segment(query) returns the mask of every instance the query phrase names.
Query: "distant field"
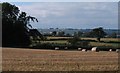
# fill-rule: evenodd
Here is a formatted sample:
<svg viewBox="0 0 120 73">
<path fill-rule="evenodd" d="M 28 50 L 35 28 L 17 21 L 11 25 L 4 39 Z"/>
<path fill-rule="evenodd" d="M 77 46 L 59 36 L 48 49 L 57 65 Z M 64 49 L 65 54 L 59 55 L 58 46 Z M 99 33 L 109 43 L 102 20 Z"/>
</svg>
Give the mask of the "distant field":
<svg viewBox="0 0 120 73">
<path fill-rule="evenodd" d="M 119 41 L 120 39 L 120 38 L 101 38 L 101 41 Z M 68 39 L 69 38 L 73 38 L 71 37 L 46 37 L 49 39 L 60 39 L 64 38 Z M 80 39 L 91 40 L 96 40 L 96 38 L 82 38 Z"/>
<path fill-rule="evenodd" d="M 115 44 L 113 43 L 104 43 L 94 42 L 90 42 L 90 45 L 95 46 L 102 46 L 106 47 L 104 46 L 108 47 L 112 47 L 110 48 L 114 47 L 118 47 L 119 44 L 120 46 L 120 43 Z"/>
<path fill-rule="evenodd" d="M 57 41 L 41 41 L 41 43 L 55 43 L 64 44 L 69 42 L 66 40 L 61 40 Z"/>
<path fill-rule="evenodd" d="M 47 39 L 56 39 L 67 38 L 73 38 L 71 37 L 47 37 Z"/>
<path fill-rule="evenodd" d="M 101 41 L 119 41 L 120 39 L 120 38 L 102 38 Z"/>
<path fill-rule="evenodd" d="M 73 51 L 68 51 L 52 50 L 40 50 L 30 49 L 14 48 L 3 48 L 2 55 L 3 59 L 2 60 L 2 65 L 3 71 L 109 71 L 118 70 L 118 53 L 114 52 L 107 52 L 105 51 L 95 52 L 87 51 L 89 52 Z"/>
<path fill-rule="evenodd" d="M 96 38 L 80 38 L 83 40 L 88 40 L 89 41 L 91 46 L 100 46 L 101 47 L 102 46 L 111 47 L 115 48 L 119 46 L 117 45 L 120 45 L 120 40 L 119 42 L 120 38 L 119 39 L 117 38 L 101 38 L 101 41 L 103 42 L 97 42 Z M 54 40 L 50 41 L 41 41 L 41 43 L 54 43 L 63 44 L 68 43 L 68 40 L 66 40 L 73 37 L 47 37 L 47 39 L 56 39 L 53 41 Z M 60 40 L 61 39 L 66 39 L 64 40 Z M 59 40 L 57 40 L 58 38 Z"/>
</svg>

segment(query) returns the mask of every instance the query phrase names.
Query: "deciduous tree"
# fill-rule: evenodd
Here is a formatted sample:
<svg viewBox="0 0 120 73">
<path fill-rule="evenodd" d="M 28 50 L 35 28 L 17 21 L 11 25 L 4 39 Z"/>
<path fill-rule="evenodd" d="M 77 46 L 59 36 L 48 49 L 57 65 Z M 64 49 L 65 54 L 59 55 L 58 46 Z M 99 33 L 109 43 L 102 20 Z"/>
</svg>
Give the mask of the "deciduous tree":
<svg viewBox="0 0 120 73">
<path fill-rule="evenodd" d="M 106 35 L 106 31 L 105 33 L 102 27 L 98 27 L 100 28 L 94 28 L 90 33 L 91 36 L 96 37 L 99 42 L 100 40 L 100 39 L 104 37 Z"/>
<path fill-rule="evenodd" d="M 20 12 L 19 8 L 14 5 L 10 5 L 12 4 L 5 2 L 7 3 L 2 3 L 2 46 L 28 46 L 30 43 L 29 29 L 33 26 L 30 25 L 30 21 L 34 21 L 32 22 L 37 21 L 38 23 L 38 20 L 34 17 L 30 16 L 26 16 L 28 15 L 24 12 Z"/>
</svg>

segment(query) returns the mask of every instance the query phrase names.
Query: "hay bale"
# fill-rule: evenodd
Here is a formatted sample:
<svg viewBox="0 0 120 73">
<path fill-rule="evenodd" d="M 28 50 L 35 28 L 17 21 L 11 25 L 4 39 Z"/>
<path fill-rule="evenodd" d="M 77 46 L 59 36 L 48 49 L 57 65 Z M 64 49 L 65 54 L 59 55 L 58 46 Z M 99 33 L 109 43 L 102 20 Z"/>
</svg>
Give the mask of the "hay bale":
<svg viewBox="0 0 120 73">
<path fill-rule="evenodd" d="M 113 49 L 109 49 L 110 53 L 112 50 Z"/>
<path fill-rule="evenodd" d="M 119 51 L 119 49 L 116 49 L 117 54 Z"/>
<path fill-rule="evenodd" d="M 94 47 L 90 50 L 94 52 L 99 52 L 99 49 L 96 47 Z"/>
<path fill-rule="evenodd" d="M 59 50 L 59 47 L 55 47 L 55 50 Z"/>
<path fill-rule="evenodd" d="M 87 50 L 86 49 L 82 49 L 82 51 L 86 52 Z"/>
<path fill-rule="evenodd" d="M 82 51 L 82 48 L 78 48 L 79 51 Z"/>
<path fill-rule="evenodd" d="M 67 47 L 63 48 L 66 50 L 69 48 Z"/>
</svg>

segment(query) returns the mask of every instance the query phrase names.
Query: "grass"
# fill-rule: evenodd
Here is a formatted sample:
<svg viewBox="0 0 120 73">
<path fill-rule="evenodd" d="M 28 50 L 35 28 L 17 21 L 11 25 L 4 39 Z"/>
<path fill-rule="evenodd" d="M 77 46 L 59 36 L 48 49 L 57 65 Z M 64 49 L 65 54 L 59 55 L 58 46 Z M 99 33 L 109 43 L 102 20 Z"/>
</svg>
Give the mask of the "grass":
<svg viewBox="0 0 120 73">
<path fill-rule="evenodd" d="M 50 39 L 45 41 L 40 41 L 39 43 L 39 40 L 36 46 L 36 43 L 33 42 L 30 46 L 32 48 L 40 49 L 44 48 L 45 49 L 49 49 L 49 48 L 53 49 L 57 46 L 58 48 L 59 46 L 61 50 L 62 49 L 67 46 L 69 50 L 77 49 L 79 47 L 83 48 L 90 49 L 95 46 L 99 48 L 101 50 L 108 51 L 110 49 L 114 49 L 114 51 L 119 48 L 120 48 L 119 44 L 120 46 L 120 41 L 119 43 L 118 38 L 101 38 L 101 41 L 99 42 L 95 39 L 97 38 L 81 38 L 82 41 L 90 42 L 89 43 L 88 47 L 85 43 L 85 46 L 84 44 L 80 45 L 80 44 L 76 46 L 71 46 L 68 41 L 68 39 L 72 38 L 70 37 L 46 37 Z M 40 43 L 42 44 L 39 44 Z"/>
<path fill-rule="evenodd" d="M 65 41 L 63 40 L 64 41 L 60 40 L 58 41 L 41 41 L 41 43 L 54 43 L 63 44 L 68 43 L 66 39 Z"/>
<path fill-rule="evenodd" d="M 114 52 L 105 52 L 107 51 L 93 52 L 89 51 L 87 52 L 75 51 L 71 51 L 49 50 L 38 50 L 32 49 L 16 48 L 3 48 L 3 51 L 2 56 L 3 54 L 2 65 L 3 71 L 109 71 L 118 70 L 118 53 Z"/>
<path fill-rule="evenodd" d="M 100 46 L 113 47 L 115 48 L 119 46 L 117 45 L 120 45 L 119 40 L 118 38 L 101 38 L 101 42 L 97 42 L 96 38 L 80 38 L 83 40 L 87 40 L 88 41 L 89 40 L 91 46 Z M 72 37 L 47 37 L 47 39 L 56 39 L 52 41 L 41 41 L 41 43 L 54 43 L 63 44 L 67 44 L 68 42 L 68 40 L 60 40 L 60 39 L 68 39 Z M 58 41 L 57 38 L 58 39 L 59 39 Z"/>
<path fill-rule="evenodd" d="M 93 46 L 101 46 L 114 47 L 118 47 L 119 44 L 106 43 L 94 42 L 90 42 L 90 45 Z"/>
<path fill-rule="evenodd" d="M 120 38 L 101 38 L 101 41 L 119 41 L 120 39 Z M 47 39 L 58 39 L 69 38 L 73 38 L 71 37 L 47 37 Z M 80 39 L 89 40 L 96 40 L 96 38 L 82 38 Z"/>
<path fill-rule="evenodd" d="M 101 38 L 101 41 L 110 42 L 108 41 L 119 42 L 120 38 Z M 47 37 L 47 39 L 68 39 L 73 37 Z M 83 40 L 93 40 L 97 41 L 97 39 L 95 38 L 80 38 Z"/>
<path fill-rule="evenodd" d="M 117 42 L 120 40 L 120 38 L 102 38 L 101 41 L 116 41 L 114 42 L 118 41 Z"/>
<path fill-rule="evenodd" d="M 73 37 L 47 37 L 47 39 L 59 39 L 68 38 L 66 39 L 71 38 Z"/>
</svg>

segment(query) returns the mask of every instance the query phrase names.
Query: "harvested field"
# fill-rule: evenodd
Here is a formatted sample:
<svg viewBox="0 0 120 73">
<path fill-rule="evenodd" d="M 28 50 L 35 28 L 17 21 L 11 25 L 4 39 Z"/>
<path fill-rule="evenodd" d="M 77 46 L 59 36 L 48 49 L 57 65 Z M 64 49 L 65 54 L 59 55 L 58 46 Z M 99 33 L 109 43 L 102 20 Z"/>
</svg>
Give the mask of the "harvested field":
<svg viewBox="0 0 120 73">
<path fill-rule="evenodd" d="M 71 51 L 53 50 L 44 50 L 32 49 L 28 49 L 10 48 L 3 48 L 2 51 L 2 58 L 3 56 L 2 63 L 2 67 L 3 71 L 109 71 L 118 70 L 118 53 L 114 52 L 108 52 L 104 51 L 96 52 L 86 51 L 88 52 L 76 51 Z"/>
</svg>

